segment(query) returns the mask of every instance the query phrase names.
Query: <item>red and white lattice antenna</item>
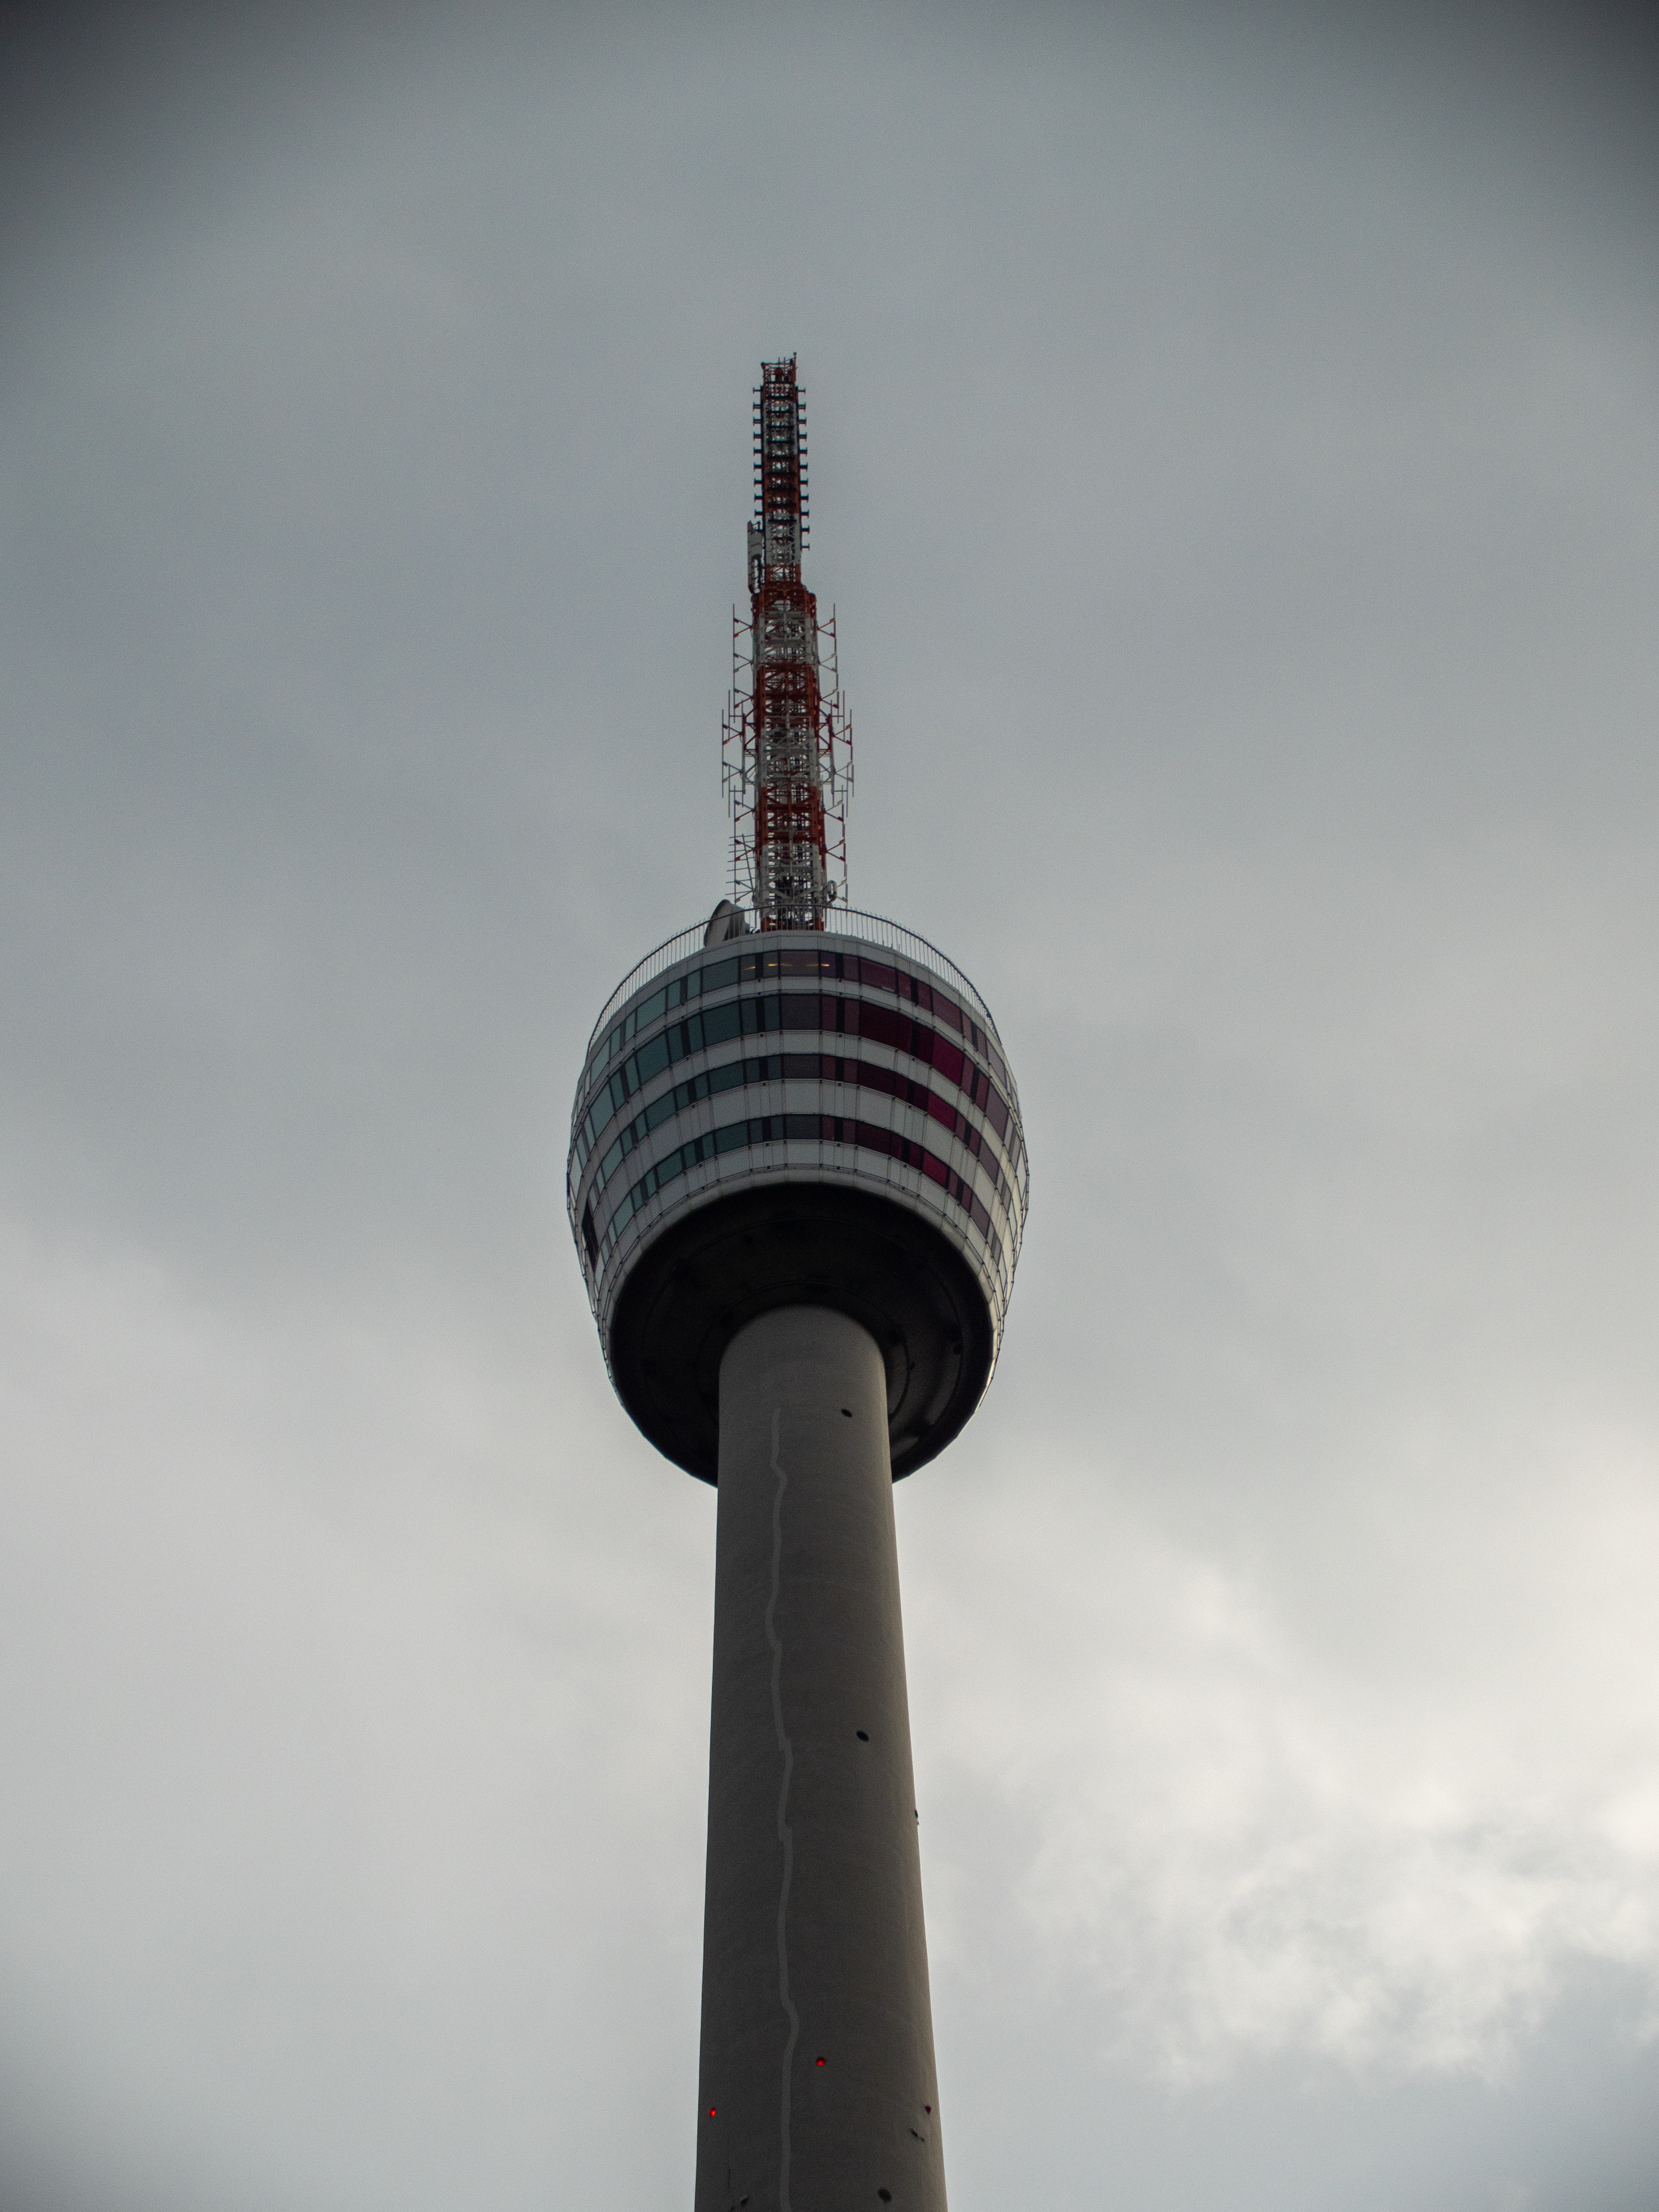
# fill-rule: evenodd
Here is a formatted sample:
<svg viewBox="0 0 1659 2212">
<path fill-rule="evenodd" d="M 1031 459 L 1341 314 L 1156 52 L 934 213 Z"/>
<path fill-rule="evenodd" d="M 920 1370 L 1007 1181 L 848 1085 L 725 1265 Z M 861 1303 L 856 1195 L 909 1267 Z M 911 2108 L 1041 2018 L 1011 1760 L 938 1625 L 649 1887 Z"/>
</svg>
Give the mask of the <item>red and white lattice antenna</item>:
<svg viewBox="0 0 1659 2212">
<path fill-rule="evenodd" d="M 734 821 L 733 884 L 737 900 L 751 907 L 762 930 L 823 928 L 830 908 L 846 896 L 845 805 L 852 787 L 851 730 L 838 684 L 835 618 L 820 625 L 815 596 L 801 581 L 801 558 L 808 528 L 805 399 L 793 358 L 764 363 L 754 406 L 756 509 L 748 533 L 750 620 L 733 619 L 733 680 L 723 732 L 723 772 Z"/>
</svg>

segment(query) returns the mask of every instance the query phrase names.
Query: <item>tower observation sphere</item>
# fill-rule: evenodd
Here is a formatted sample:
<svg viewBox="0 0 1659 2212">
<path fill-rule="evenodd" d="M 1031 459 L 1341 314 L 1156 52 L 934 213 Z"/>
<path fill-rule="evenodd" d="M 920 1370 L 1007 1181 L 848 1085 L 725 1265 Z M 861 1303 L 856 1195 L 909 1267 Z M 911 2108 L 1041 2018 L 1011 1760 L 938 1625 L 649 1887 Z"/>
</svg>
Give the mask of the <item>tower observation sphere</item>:
<svg viewBox="0 0 1659 2212">
<path fill-rule="evenodd" d="M 844 825 L 851 738 L 835 673 L 835 635 L 800 579 L 807 518 L 804 400 L 793 359 L 764 363 L 755 403 L 756 511 L 749 530 L 750 622 L 734 624 L 736 674 L 726 724 L 726 774 L 734 824 L 734 897 L 647 957 L 611 994 L 588 1042 L 574 1108 L 567 1192 L 573 1233 L 610 1375 L 628 1414 L 667 1459 L 719 1488 L 696 2212 L 839 2212 L 864 2204 L 944 2212 L 945 2197 L 922 1911 L 890 1486 L 941 1452 L 975 1411 L 995 1365 L 1024 1225 L 1029 1179 L 1017 1089 L 992 1015 L 965 975 L 922 937 L 847 903 Z"/>
</svg>

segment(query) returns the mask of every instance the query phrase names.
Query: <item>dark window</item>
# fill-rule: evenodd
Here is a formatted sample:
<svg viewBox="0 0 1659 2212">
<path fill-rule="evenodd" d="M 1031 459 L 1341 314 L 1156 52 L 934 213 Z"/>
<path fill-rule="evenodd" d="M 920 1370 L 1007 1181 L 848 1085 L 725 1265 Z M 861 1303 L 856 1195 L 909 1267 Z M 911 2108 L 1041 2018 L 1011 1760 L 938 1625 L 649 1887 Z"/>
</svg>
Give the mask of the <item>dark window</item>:
<svg viewBox="0 0 1659 2212">
<path fill-rule="evenodd" d="M 742 1036 L 813 1026 L 837 1035 L 865 1036 L 930 1066 L 983 1109 L 1018 1162 L 1024 1152 L 1017 1123 L 987 1075 L 940 1034 L 893 1009 L 837 996 L 790 993 L 743 999 L 687 1018 L 634 1052 L 606 1081 L 605 1094 L 613 1115 L 650 1080 L 680 1057 Z M 764 961 L 775 971 L 781 961 L 808 963 L 803 972 L 840 968 L 850 977 L 929 1003 L 938 1017 L 962 1025 L 1006 1078 L 1003 1062 L 980 1029 L 945 1000 L 902 971 L 841 955 L 793 952 L 720 963 L 655 994 L 644 1012 L 666 995 L 684 998 L 720 982 L 753 978 Z M 824 1079 L 858 1081 L 922 1103 L 926 1093 L 880 1081 L 880 1072 L 866 1068 L 844 1079 L 825 1062 Z M 584 1123 L 574 1148 L 580 1174 L 608 1117 L 597 1104 Z M 726 1073 L 719 1087 L 763 1079 Z M 634 1017 L 612 1032 L 613 1040 L 632 1031 Z M 694 1095 L 708 1096 L 706 1085 Z"/>
<path fill-rule="evenodd" d="M 614 1173 L 620 1156 L 647 1133 L 696 1100 L 749 1083 L 776 1079 L 781 1076 L 851 1083 L 921 1107 L 958 1137 L 977 1158 L 982 1152 L 981 1134 L 976 1125 L 921 1081 L 871 1064 L 818 1054 L 793 1054 L 736 1062 L 700 1074 L 661 1096 L 629 1125 L 604 1158 L 592 1187 L 596 1194 Z M 871 1030 L 889 1032 L 872 1040 L 892 1042 L 927 1065 L 930 1056 L 936 1075 L 956 1082 L 1004 1137 L 1011 1127 L 1015 1164 L 1023 1154 L 1017 1126 L 988 1076 L 939 1035 L 889 1010 L 863 1006 Z M 797 1025 L 799 1008 L 847 1006 L 857 1016 L 861 1003 L 793 994 L 736 1003 L 708 1017 L 708 1026 L 725 1028 L 749 1007 L 757 1008 L 754 1020 Z M 612 1096 L 631 1097 L 648 1073 L 658 1072 L 642 1064 L 662 1046 L 677 1059 L 702 1018 L 693 1017 L 631 1056 L 608 1086 Z M 984 1156 L 1001 1195 L 1007 1203 L 1010 1186 L 993 1157 Z M 592 1146 L 578 1144 L 578 1175 Z"/>
<path fill-rule="evenodd" d="M 896 1011 L 862 1003 L 859 1008 L 859 1034 L 896 1048 L 902 1048 L 905 1040 L 903 1033 L 909 1026 Z"/>
<path fill-rule="evenodd" d="M 665 1036 L 659 1036 L 634 1055 L 632 1063 L 637 1084 L 641 1085 L 670 1065 L 670 1039 Z"/>
<path fill-rule="evenodd" d="M 930 1064 L 948 1080 L 960 1085 L 964 1069 L 968 1064 L 960 1048 L 942 1038 L 933 1040 Z"/>
<path fill-rule="evenodd" d="M 788 1134 L 853 1142 L 860 1147 L 908 1162 L 943 1187 L 951 1199 L 968 1213 L 980 1231 L 997 1271 L 1006 1284 L 1006 1275 L 1001 1245 L 984 1205 L 964 1182 L 923 1147 L 874 1125 L 829 1116 L 794 1115 L 787 1117 Z M 619 1202 L 604 1236 L 598 1240 L 598 1253 L 607 1255 L 613 1250 L 628 1221 L 659 1188 L 679 1176 L 688 1166 L 714 1154 L 772 1141 L 785 1133 L 785 1118 L 775 1115 L 731 1124 L 708 1138 L 694 1140 L 641 1177 Z M 591 1220 L 591 1209 L 584 1213 L 585 1242 Z"/>
<path fill-rule="evenodd" d="M 990 1054 L 1003 1082 L 1007 1081 L 1006 1068 L 977 1026 L 932 982 L 884 963 L 855 956 L 794 949 L 738 956 L 687 972 L 666 983 L 615 1024 L 589 1063 L 585 1081 L 590 1085 L 597 1082 L 603 1066 L 669 1007 L 682 1006 L 706 994 L 769 977 L 805 975 L 845 978 L 927 1008 L 952 1030 L 966 1030 L 978 1048 Z"/>
</svg>

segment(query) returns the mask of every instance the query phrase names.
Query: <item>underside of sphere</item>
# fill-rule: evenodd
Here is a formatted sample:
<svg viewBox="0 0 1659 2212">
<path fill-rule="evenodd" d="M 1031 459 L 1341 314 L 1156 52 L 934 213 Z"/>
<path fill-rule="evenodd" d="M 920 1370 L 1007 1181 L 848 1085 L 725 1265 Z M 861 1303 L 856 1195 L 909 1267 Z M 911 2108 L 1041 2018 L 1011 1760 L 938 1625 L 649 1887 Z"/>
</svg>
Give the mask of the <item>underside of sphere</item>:
<svg viewBox="0 0 1659 2212">
<path fill-rule="evenodd" d="M 897 1478 L 931 1459 L 954 1437 L 977 1405 L 990 1375 L 994 1340 L 988 1299 L 962 1257 L 923 1218 L 881 1197 L 832 1185 L 782 1182 L 733 1194 L 695 1208 L 659 1236 L 637 1260 L 620 1295 L 611 1326 L 612 1379 L 626 1408 L 648 1439 L 684 1470 L 712 1481 L 717 1471 L 720 1362 L 735 1334 L 759 1316 L 787 1306 L 827 1307 L 861 1323 L 883 1354 L 892 1471 Z"/>
</svg>

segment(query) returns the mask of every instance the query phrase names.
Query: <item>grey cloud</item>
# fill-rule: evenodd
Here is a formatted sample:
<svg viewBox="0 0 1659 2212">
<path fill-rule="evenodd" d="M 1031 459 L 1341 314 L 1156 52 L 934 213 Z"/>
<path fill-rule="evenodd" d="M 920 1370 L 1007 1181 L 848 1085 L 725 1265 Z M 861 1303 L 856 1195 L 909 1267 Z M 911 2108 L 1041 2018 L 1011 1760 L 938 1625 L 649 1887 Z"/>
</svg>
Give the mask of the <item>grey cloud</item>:
<svg viewBox="0 0 1659 2212">
<path fill-rule="evenodd" d="M 1631 2212 L 1651 2197 L 1656 1796 L 1654 1323 L 1656 337 L 1644 80 L 1552 18 L 1113 11 L 513 11 L 88 15 L 13 37 L 0 608 L 9 665 L 0 893 L 6 1503 L 0 2122 L 15 2202 L 284 2208 L 665 2199 L 689 2182 L 711 1523 L 707 1497 L 649 1455 L 609 1399 L 564 1237 L 562 1125 L 586 1027 L 621 972 L 724 887 L 717 729 L 748 490 L 746 391 L 763 353 L 799 349 L 813 433 L 814 582 L 838 607 L 860 755 L 852 888 L 959 958 L 1004 1023 L 1032 1133 L 1035 1209 L 1001 1372 L 969 1434 L 899 1495 L 951 2184 L 957 2201 Z"/>
</svg>

